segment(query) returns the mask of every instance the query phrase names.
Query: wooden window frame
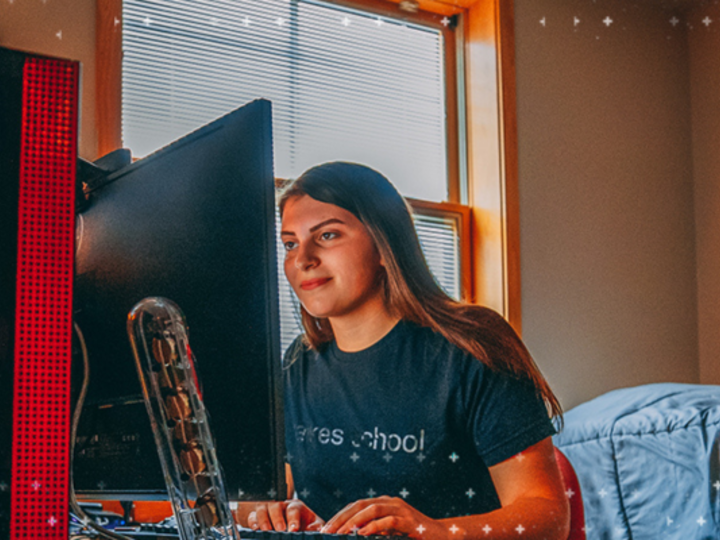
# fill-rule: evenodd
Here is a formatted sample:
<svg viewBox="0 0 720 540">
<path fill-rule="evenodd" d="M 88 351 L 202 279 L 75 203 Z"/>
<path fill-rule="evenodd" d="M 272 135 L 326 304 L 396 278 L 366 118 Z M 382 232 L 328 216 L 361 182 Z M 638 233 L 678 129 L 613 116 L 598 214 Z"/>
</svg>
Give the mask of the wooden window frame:
<svg viewBox="0 0 720 540">
<path fill-rule="evenodd" d="M 436 203 L 412 199 L 411 205 L 423 213 L 455 216 L 460 220 L 461 244 L 462 296 L 466 301 L 489 306 L 504 315 L 517 331 L 521 333 L 521 304 L 519 210 L 514 52 L 514 17 L 512 1 L 490 0 L 418 0 L 419 12 L 410 14 L 397 10 L 398 0 L 325 0 L 338 4 L 434 26 L 442 30 L 445 36 L 448 186 L 448 202 Z M 122 0 L 104 0 L 97 3 L 96 40 L 96 107 L 98 156 L 121 147 L 122 103 L 121 89 L 122 45 Z M 462 49 L 464 111 L 459 111 L 458 88 L 458 48 Z M 462 43 L 458 45 L 442 19 L 458 16 Z M 461 184 L 462 170 L 467 170 L 467 195 Z M 466 163 L 460 163 L 461 145 L 466 149 Z M 464 133 L 460 133 L 459 114 L 464 118 Z"/>
</svg>

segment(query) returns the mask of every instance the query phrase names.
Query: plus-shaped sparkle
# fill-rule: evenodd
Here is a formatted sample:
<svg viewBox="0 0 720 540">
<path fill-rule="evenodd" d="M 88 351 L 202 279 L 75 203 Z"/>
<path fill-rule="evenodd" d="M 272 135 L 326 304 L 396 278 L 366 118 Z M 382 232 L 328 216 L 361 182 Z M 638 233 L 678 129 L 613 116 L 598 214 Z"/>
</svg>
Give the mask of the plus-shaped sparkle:
<svg viewBox="0 0 720 540">
<path fill-rule="evenodd" d="M 338 489 L 333 494 L 336 498 L 340 498 L 341 497 L 343 493 L 342 491 Z"/>
<path fill-rule="evenodd" d="M 516 459 L 521 462 L 525 459 L 525 456 L 521 453 L 520 453 L 516 455 Z"/>
<path fill-rule="evenodd" d="M 581 20 L 578 17 L 574 17 L 573 22 L 574 26 L 576 27 L 580 24 Z"/>
<path fill-rule="evenodd" d="M 541 18 L 539 22 L 544 28 L 546 25 L 546 18 L 544 17 L 542 19 Z"/>
<path fill-rule="evenodd" d="M 678 25 L 676 24 L 679 24 L 680 20 L 675 16 L 674 16 L 670 19 L 669 23 L 674 27 Z"/>
<path fill-rule="evenodd" d="M 304 488 L 300 493 L 300 494 L 303 499 L 307 499 L 310 493 L 309 490 L 306 489 L 308 488 Z"/>
<path fill-rule="evenodd" d="M 346 15 L 341 21 L 342 25 L 346 27 L 348 27 L 350 24 L 350 20 Z"/>
<path fill-rule="evenodd" d="M 569 489 L 565 492 L 568 499 L 572 498 L 575 494 L 575 493 L 571 488 L 567 488 Z"/>
<path fill-rule="evenodd" d="M 392 455 L 388 453 L 386 453 L 383 457 L 383 458 L 388 464 L 391 459 L 392 459 Z"/>
<path fill-rule="evenodd" d="M 421 464 L 426 458 L 426 457 L 421 451 L 416 457 L 416 458 Z"/>
<path fill-rule="evenodd" d="M 702 23 L 707 27 L 712 23 L 712 19 L 709 18 L 709 16 L 707 16 L 703 19 Z"/>
<path fill-rule="evenodd" d="M 613 21 L 609 16 L 605 16 L 607 17 L 603 20 L 604 25 L 605 23 L 606 27 L 609 27 L 613 22 Z"/>
<path fill-rule="evenodd" d="M 54 516 L 50 516 L 50 517 L 47 522 L 51 527 L 55 527 L 55 526 L 58 522 L 56 518 Z"/>
<path fill-rule="evenodd" d="M 285 21 L 281 18 L 277 18 L 276 21 L 275 21 L 278 26 L 281 27 L 283 26 Z"/>
<path fill-rule="evenodd" d="M 519 524 L 515 529 L 520 535 L 525 531 L 525 528 L 521 525 L 523 524 Z"/>
<path fill-rule="evenodd" d="M 152 22 L 151 18 L 148 15 L 143 21 L 145 25 L 146 26 L 150 26 L 150 25 Z"/>
<path fill-rule="evenodd" d="M 426 529 L 421 523 L 416 529 L 420 535 L 422 535 Z"/>
<path fill-rule="evenodd" d="M 713 485 L 713 486 L 716 490 L 720 491 L 720 480 L 717 480 Z"/>
<path fill-rule="evenodd" d="M 239 498 L 243 497 L 245 493 L 242 489 L 238 489 L 238 496 Z"/>
<path fill-rule="evenodd" d="M 373 498 L 378 494 L 371 488 L 370 488 L 367 493 L 368 497 Z"/>
<path fill-rule="evenodd" d="M 450 24 L 450 19 L 446 16 L 441 20 L 441 24 L 446 27 Z"/>
<path fill-rule="evenodd" d="M 469 488 L 467 492 L 465 492 L 469 499 L 473 499 L 471 498 L 476 494 L 472 488 Z"/>
<path fill-rule="evenodd" d="M 34 491 L 38 491 L 40 489 L 41 485 L 36 479 L 31 485 Z"/>
<path fill-rule="evenodd" d="M 490 533 L 492 530 L 492 529 L 487 523 L 482 530 L 486 535 Z"/>
<path fill-rule="evenodd" d="M 276 497 L 277 493 L 277 491 L 273 488 L 271 488 L 267 493 L 270 498 L 273 499 Z"/>
<path fill-rule="evenodd" d="M 456 525 L 453 524 L 449 529 L 450 531 L 453 535 L 456 534 L 459 529 Z"/>
<path fill-rule="evenodd" d="M 406 499 L 409 494 L 409 493 L 406 488 L 403 488 L 399 493 L 403 499 Z"/>
<path fill-rule="evenodd" d="M 56 33 L 56 37 L 61 40 L 62 40 L 62 30 L 61 30 Z"/>
<path fill-rule="evenodd" d="M 604 488 L 600 490 L 599 493 L 598 493 L 601 498 L 604 498 L 608 494 L 606 490 Z"/>
<path fill-rule="evenodd" d="M 378 28 L 382 26 L 384 23 L 384 22 L 379 16 L 375 21 L 375 23 Z"/>
<path fill-rule="evenodd" d="M 8 490 L 8 486 L 9 487 L 7 483 L 3 481 L 4 482 L 0 482 L 0 492 L 4 492 Z"/>
<path fill-rule="evenodd" d="M 353 452 L 354 453 L 350 455 L 350 459 L 355 463 L 360 457 L 357 453 Z"/>
<path fill-rule="evenodd" d="M 449 458 L 454 464 L 459 458 L 459 457 L 454 451 L 449 457 Z"/>
<path fill-rule="evenodd" d="M 695 522 L 700 526 L 703 526 L 706 522 L 706 521 L 703 516 L 699 516 L 701 517 Z"/>
<path fill-rule="evenodd" d="M 666 518 L 666 522 L 667 526 L 673 525 L 671 524 L 675 521 L 668 516 Z"/>
</svg>

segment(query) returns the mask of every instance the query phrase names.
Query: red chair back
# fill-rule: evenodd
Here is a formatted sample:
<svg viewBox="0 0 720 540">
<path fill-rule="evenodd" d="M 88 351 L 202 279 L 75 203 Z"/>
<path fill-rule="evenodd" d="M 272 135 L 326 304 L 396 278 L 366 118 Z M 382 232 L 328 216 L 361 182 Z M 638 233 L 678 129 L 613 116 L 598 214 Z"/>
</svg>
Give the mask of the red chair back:
<svg viewBox="0 0 720 540">
<path fill-rule="evenodd" d="M 555 455 L 563 480 L 570 507 L 570 533 L 567 540 L 586 540 L 584 517 L 584 509 L 581 494 L 580 485 L 575 472 L 570 462 L 564 454 L 555 446 Z"/>
</svg>

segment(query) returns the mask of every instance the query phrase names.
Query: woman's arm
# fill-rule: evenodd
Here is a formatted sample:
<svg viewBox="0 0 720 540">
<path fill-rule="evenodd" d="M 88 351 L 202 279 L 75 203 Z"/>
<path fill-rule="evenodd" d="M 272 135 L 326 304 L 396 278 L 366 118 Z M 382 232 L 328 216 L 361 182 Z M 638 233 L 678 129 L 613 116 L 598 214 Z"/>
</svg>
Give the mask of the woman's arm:
<svg viewBox="0 0 720 540">
<path fill-rule="evenodd" d="M 392 532 L 420 539 L 481 539 L 492 538 L 497 540 L 522 538 L 526 540 L 538 539 L 565 540 L 569 533 L 569 506 L 555 458 L 552 440 L 548 437 L 514 457 L 489 468 L 502 508 L 488 513 L 464 517 L 433 520 L 416 510 L 401 499 L 385 497 L 358 501 L 348 506 L 331 519 L 323 529 L 324 532 L 346 534 L 354 532 L 364 535 Z"/>
</svg>

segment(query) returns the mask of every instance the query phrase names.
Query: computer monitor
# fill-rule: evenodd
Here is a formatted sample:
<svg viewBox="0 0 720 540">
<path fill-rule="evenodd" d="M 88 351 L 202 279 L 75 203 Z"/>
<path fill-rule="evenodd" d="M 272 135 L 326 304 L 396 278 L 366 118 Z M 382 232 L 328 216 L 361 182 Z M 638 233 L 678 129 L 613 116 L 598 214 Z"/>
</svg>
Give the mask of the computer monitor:
<svg viewBox="0 0 720 540">
<path fill-rule="evenodd" d="M 153 154 L 113 172 L 89 189 L 89 199 L 78 219 L 75 295 L 76 320 L 86 340 L 90 365 L 90 383 L 75 447 L 74 480 L 76 492 L 85 497 L 141 500 L 166 498 L 166 490 L 126 330 L 127 315 L 136 303 L 146 297 L 159 296 L 173 300 L 185 313 L 201 386 L 230 500 L 279 498 L 285 496 L 283 423 L 280 372 L 274 196 L 270 102 L 257 100 L 221 118 Z M 74 369 L 75 388 L 79 387 L 80 366 Z"/>
</svg>

